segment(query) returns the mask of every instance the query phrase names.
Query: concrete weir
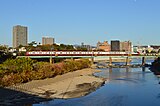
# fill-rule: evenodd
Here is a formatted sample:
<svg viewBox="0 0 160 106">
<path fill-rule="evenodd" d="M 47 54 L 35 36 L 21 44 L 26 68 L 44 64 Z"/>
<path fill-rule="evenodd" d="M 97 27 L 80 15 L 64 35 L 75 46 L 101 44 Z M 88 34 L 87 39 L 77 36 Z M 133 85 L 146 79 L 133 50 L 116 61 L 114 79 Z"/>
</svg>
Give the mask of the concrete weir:
<svg viewBox="0 0 160 106">
<path fill-rule="evenodd" d="M 131 64 L 132 58 L 131 58 L 128 56 L 125 57 L 121 58 L 123 57 L 115 58 L 116 57 L 112 58 L 114 57 L 104 58 L 94 58 L 94 62 L 97 63 L 97 68 L 110 68 L 108 67 L 117 68 L 133 67 L 137 68 L 135 67 L 141 67 L 146 65 L 146 58 L 144 57 L 141 58 L 141 62 L 142 60 L 141 64 Z M 114 64 L 115 62 L 118 63 L 125 63 L 120 65 L 118 64 Z"/>
<path fill-rule="evenodd" d="M 115 56 L 111 57 L 94 57 L 94 62 L 107 62 L 111 64 L 113 62 L 127 62 L 125 61 L 130 62 L 133 60 L 131 58 L 127 57 L 120 57 L 122 56 L 118 57 L 113 57 Z"/>
</svg>

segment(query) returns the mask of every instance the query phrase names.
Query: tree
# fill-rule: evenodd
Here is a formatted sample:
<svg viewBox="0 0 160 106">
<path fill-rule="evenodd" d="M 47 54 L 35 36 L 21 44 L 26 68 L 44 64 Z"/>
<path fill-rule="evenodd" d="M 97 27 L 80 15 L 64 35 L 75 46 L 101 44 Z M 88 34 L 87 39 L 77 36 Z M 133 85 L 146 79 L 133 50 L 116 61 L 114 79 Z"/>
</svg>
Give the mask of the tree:
<svg viewBox="0 0 160 106">
<path fill-rule="evenodd" d="M 87 51 L 87 48 L 83 48 L 79 46 L 80 47 L 75 48 L 79 51 Z"/>
<path fill-rule="evenodd" d="M 32 43 L 28 43 L 28 46 L 33 46 L 37 44 L 35 41 L 30 42 Z"/>
<path fill-rule="evenodd" d="M 156 51 L 151 51 L 151 53 L 156 53 Z"/>
<path fill-rule="evenodd" d="M 60 44 L 60 47 L 59 45 L 58 50 L 69 50 L 70 51 L 75 50 L 73 46 L 74 45 L 70 45 Z"/>
<path fill-rule="evenodd" d="M 0 51 L 0 64 L 4 62 L 4 61 L 8 59 L 13 58 L 13 55 L 11 53 L 7 52 L 7 53 Z"/>
<path fill-rule="evenodd" d="M 160 53 L 160 49 L 159 48 L 158 53 Z"/>
<path fill-rule="evenodd" d="M 3 51 L 4 51 L 8 48 L 4 46 L 0 46 L 0 50 Z"/>
<path fill-rule="evenodd" d="M 146 49 L 146 53 L 149 53 L 148 49 L 147 51 Z"/>
<path fill-rule="evenodd" d="M 22 48 L 24 46 L 20 44 L 18 47 L 18 48 Z"/>
</svg>

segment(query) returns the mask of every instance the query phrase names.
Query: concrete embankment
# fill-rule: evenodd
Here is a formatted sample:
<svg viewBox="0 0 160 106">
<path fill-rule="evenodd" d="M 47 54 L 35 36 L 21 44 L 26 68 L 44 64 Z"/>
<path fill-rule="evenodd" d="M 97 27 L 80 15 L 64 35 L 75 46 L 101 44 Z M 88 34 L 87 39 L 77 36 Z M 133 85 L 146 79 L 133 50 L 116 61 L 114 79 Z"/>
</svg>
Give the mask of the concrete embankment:
<svg viewBox="0 0 160 106">
<path fill-rule="evenodd" d="M 94 62 L 108 62 L 109 64 L 110 61 L 115 62 L 126 62 L 127 61 L 127 57 L 121 57 L 117 58 L 107 57 L 99 58 L 101 57 L 95 57 L 94 60 Z M 128 62 L 131 62 L 133 60 L 130 58 L 128 58 Z"/>
<path fill-rule="evenodd" d="M 18 95 L 18 93 L 14 94 L 13 92 L 12 94 L 12 98 L 9 93 L 5 90 L 0 89 L 3 95 L 0 95 L 4 97 L 2 98 L 0 98 L 0 105 L 4 105 L 8 104 L 12 105 L 16 105 L 24 103 L 29 103 L 40 102 L 44 100 L 42 99 L 48 100 L 46 99 L 63 98 L 74 98 L 83 96 L 95 90 L 104 84 L 105 80 L 102 78 L 98 78 L 92 75 L 94 74 L 92 73 L 99 72 L 101 71 L 95 69 L 87 68 L 88 69 L 84 69 L 68 73 L 54 77 L 55 78 L 50 78 L 42 80 L 36 80 L 26 83 L 14 86 L 11 86 L 4 89 L 9 89 L 13 90 L 17 92 L 21 92 L 30 95 L 30 97 L 27 97 L 27 95 L 24 96 L 24 94 Z M 21 99 L 22 98 L 24 99 Z M 27 99 L 28 98 L 30 99 Z"/>
</svg>

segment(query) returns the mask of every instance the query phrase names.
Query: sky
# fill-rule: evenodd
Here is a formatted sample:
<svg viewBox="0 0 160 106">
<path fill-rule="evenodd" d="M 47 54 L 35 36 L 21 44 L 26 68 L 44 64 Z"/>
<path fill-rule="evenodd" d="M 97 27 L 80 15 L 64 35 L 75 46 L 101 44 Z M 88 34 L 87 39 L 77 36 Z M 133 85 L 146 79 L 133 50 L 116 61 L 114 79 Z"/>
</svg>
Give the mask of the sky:
<svg viewBox="0 0 160 106">
<path fill-rule="evenodd" d="M 160 0 L 0 0 L 0 44 L 6 44 L 12 47 L 12 32 L 13 26 L 20 25 L 28 27 L 28 42 L 34 41 L 38 42 L 42 42 L 42 36 L 46 36 L 55 38 L 55 43 L 72 44 L 80 44 L 84 41 L 84 44 L 95 45 L 99 40 L 100 42 L 107 41 L 116 40 L 125 41 L 130 40 L 135 45 L 160 45 L 160 5 Z"/>
</svg>

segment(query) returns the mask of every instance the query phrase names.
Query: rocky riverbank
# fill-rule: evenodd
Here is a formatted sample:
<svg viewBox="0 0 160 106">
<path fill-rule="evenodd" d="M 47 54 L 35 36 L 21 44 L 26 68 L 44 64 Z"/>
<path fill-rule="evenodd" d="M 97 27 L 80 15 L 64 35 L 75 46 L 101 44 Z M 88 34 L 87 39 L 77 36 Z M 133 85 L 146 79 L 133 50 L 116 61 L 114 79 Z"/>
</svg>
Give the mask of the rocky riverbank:
<svg viewBox="0 0 160 106">
<path fill-rule="evenodd" d="M 0 105 L 15 105 L 31 104 L 37 102 L 39 102 L 51 99 L 60 98 L 65 98 L 65 99 L 69 98 L 73 98 L 80 97 L 86 95 L 91 92 L 94 91 L 105 83 L 106 80 L 101 78 L 98 78 L 92 75 L 94 74 L 92 73 L 99 72 L 101 71 L 95 69 L 87 68 L 88 69 L 84 69 L 73 72 L 65 73 L 67 74 L 57 76 L 53 78 L 43 79 L 45 80 L 36 80 L 26 83 L 14 86 L 12 86 L 4 88 L 0 88 L 0 96 L 1 94 L 0 101 Z"/>
</svg>

